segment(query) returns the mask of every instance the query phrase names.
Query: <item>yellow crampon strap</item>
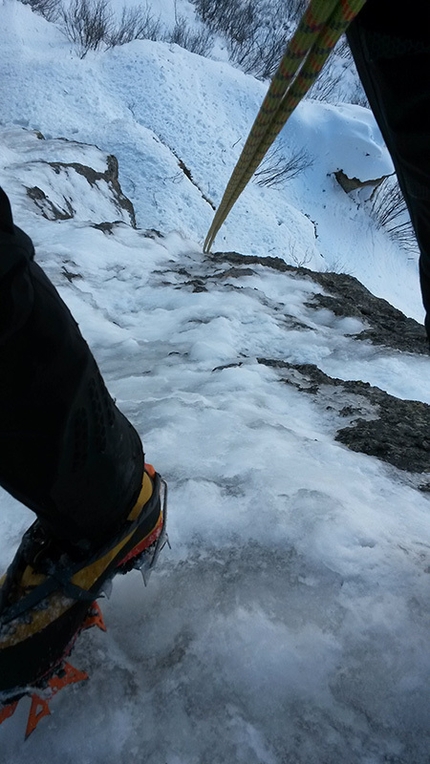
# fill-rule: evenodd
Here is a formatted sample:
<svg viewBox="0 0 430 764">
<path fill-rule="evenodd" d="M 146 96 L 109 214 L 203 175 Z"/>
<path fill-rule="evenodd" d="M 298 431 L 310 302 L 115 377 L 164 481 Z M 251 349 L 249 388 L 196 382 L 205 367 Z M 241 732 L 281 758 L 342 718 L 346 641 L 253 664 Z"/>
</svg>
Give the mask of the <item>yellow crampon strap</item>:
<svg viewBox="0 0 430 764">
<path fill-rule="evenodd" d="M 292 112 L 317 78 L 326 60 L 340 37 L 363 6 L 366 0 L 311 0 L 273 78 L 268 91 L 250 132 L 238 161 L 231 176 L 204 243 L 204 253 L 209 251 L 220 228 L 240 195 Z"/>
</svg>

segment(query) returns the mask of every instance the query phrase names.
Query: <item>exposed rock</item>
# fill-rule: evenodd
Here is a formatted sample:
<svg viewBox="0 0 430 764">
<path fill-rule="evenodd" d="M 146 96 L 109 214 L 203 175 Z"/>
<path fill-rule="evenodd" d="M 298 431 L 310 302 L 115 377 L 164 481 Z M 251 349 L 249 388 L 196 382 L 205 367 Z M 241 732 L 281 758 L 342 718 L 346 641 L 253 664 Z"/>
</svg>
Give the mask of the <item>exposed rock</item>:
<svg viewBox="0 0 430 764">
<path fill-rule="evenodd" d="M 46 191 L 37 186 L 26 188 L 28 196 L 33 200 L 43 216 L 50 220 L 63 220 L 73 218 L 76 211 L 73 205 L 73 195 L 68 192 L 68 186 L 73 183 L 73 173 L 84 178 L 90 186 L 106 195 L 117 209 L 122 219 L 126 219 L 129 224 L 136 228 L 136 222 L 133 204 L 122 192 L 118 177 L 118 163 L 115 155 L 109 155 L 106 159 L 107 169 L 103 172 L 95 170 L 91 167 L 77 162 L 61 162 L 45 161 L 40 163 L 51 168 L 56 175 L 62 176 L 61 181 L 56 186 L 55 201 L 51 197 L 49 184 Z"/>
<path fill-rule="evenodd" d="M 74 212 L 72 205 L 68 199 L 63 198 L 64 202 L 61 208 L 58 206 L 46 195 L 44 191 L 37 186 L 26 188 L 27 195 L 33 200 L 44 218 L 51 220 L 64 220 L 73 218 Z"/>
<path fill-rule="evenodd" d="M 333 173 L 337 181 L 344 191 L 347 193 L 366 187 L 376 188 L 384 181 L 387 176 L 385 175 L 379 178 L 374 179 L 362 180 L 356 177 L 349 178 L 341 169 Z"/>
<path fill-rule="evenodd" d="M 407 317 L 399 310 L 383 299 L 376 297 L 355 278 L 346 274 L 312 272 L 311 278 L 322 286 L 328 294 L 317 293 L 308 304 L 311 307 L 323 307 L 328 309 L 338 316 L 348 316 L 360 318 L 369 326 L 355 337 L 362 340 L 370 340 L 373 344 L 382 345 L 403 351 L 412 352 L 425 355 L 429 353 L 429 346 L 424 327 L 413 319 Z"/>
<path fill-rule="evenodd" d="M 328 376 L 313 364 L 297 365 L 275 359 L 258 358 L 258 362 L 279 370 L 283 382 L 294 385 L 298 389 L 318 397 L 318 402 L 333 410 L 341 417 L 346 417 L 350 419 L 348 426 L 338 428 L 335 438 L 352 450 L 372 455 L 401 469 L 414 473 L 427 473 L 430 480 L 430 406 L 420 401 L 401 400 L 379 389 L 361 381 L 345 381 Z"/>
<path fill-rule="evenodd" d="M 19 128 L 6 128 L 1 130 L 1 141 L 10 159 L 2 169 L 2 184 L 21 195 L 23 189 L 27 197 L 45 219 L 56 221 L 66 221 L 72 219 L 83 224 L 98 225 L 120 222 L 136 228 L 135 214 L 132 202 L 123 194 L 118 178 L 118 163 L 116 157 L 105 153 L 93 145 L 60 138 L 45 139 L 41 132 Z"/>
<path fill-rule="evenodd" d="M 104 222 L 92 224 L 92 227 L 98 230 L 100 230 L 104 233 L 111 235 L 113 234 L 115 226 L 115 222 L 105 221 Z"/>
</svg>

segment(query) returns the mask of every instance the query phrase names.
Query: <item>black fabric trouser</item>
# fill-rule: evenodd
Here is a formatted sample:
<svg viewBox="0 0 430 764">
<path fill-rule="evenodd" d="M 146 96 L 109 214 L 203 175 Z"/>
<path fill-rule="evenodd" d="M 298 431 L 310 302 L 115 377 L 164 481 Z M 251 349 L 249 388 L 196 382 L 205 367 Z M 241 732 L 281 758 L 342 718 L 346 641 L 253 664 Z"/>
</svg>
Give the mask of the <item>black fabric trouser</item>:
<svg viewBox="0 0 430 764">
<path fill-rule="evenodd" d="M 35 512 L 48 532 L 59 539 L 102 541 L 126 516 L 136 500 L 140 491 L 144 460 L 141 442 L 135 430 L 117 408 L 106 389 L 95 361 L 72 316 L 52 284 L 34 260 L 31 240 L 13 224 L 7 197 L 0 189 L 0 485 Z"/>
<path fill-rule="evenodd" d="M 407 7 L 389 0 L 368 0 L 348 29 L 347 36 L 359 75 L 371 107 L 393 161 L 400 186 L 408 208 L 420 251 L 420 278 L 423 301 L 426 314 L 425 323 L 427 334 L 430 339 L 430 3 L 426 0 L 409 0 Z"/>
</svg>

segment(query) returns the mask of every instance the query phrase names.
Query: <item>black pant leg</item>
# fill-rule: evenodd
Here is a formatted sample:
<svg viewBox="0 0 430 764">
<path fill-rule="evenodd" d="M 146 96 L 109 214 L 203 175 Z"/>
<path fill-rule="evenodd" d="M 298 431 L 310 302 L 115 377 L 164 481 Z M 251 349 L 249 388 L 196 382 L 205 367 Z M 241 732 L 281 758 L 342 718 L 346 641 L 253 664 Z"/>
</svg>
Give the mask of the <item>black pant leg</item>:
<svg viewBox="0 0 430 764">
<path fill-rule="evenodd" d="M 411 218 L 420 250 L 420 276 L 422 296 L 426 314 L 426 330 L 430 339 L 430 4 L 425 0 L 411 0 L 406 9 L 390 0 L 367 0 L 366 4 L 349 28 L 347 36 L 362 84 L 393 160 L 398 178 Z"/>
<path fill-rule="evenodd" d="M 132 426 L 118 409 L 107 391 L 95 361 L 68 309 L 47 277 L 33 260 L 31 250 L 17 256 L 11 268 L 1 277 L 1 266 L 14 251 L 14 237 L 26 236 L 15 228 L 13 234 L 0 233 L 0 485 L 35 512 L 48 531 L 58 538 L 76 541 L 85 538 L 93 540 L 102 539 L 130 510 L 140 492 L 144 458 L 140 438 Z"/>
</svg>

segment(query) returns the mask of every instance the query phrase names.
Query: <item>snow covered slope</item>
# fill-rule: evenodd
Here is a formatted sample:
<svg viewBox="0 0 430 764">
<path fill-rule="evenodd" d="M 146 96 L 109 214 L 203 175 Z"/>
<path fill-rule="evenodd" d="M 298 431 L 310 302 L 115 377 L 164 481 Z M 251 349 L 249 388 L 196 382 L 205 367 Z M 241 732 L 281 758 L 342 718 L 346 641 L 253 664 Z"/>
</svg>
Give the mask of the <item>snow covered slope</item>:
<svg viewBox="0 0 430 764">
<path fill-rule="evenodd" d="M 352 312 L 337 314 L 320 301 L 333 293 L 303 269 L 285 269 L 285 261 L 320 269 L 336 260 L 412 317 L 421 316 L 414 263 L 372 226 L 367 214 L 337 186 L 330 172 L 362 173 L 369 160 L 368 178 L 390 170 L 390 163 L 370 116 L 362 109 L 306 103 L 288 130 L 298 144 L 301 135 L 316 158 L 312 168 L 283 190 L 250 188 L 220 235 L 217 247 L 257 256 L 246 259 L 227 253 L 203 257 L 200 246 L 213 212 L 208 199 L 218 202 L 238 151 L 265 88 L 229 67 L 162 44 L 142 42 L 80 60 L 56 29 L 13 0 L 0 4 L 2 119 L 0 134 L 0 180 L 10 195 L 18 223 L 33 236 L 39 260 L 74 313 L 99 362 L 111 392 L 142 434 L 148 456 L 170 483 L 170 551 L 165 551 L 146 591 L 133 573 L 115 582 L 112 599 L 102 603 L 109 633 L 86 632 L 73 653 L 73 663 L 91 673 L 91 681 L 64 691 L 52 702 L 52 712 L 24 746 L 22 738 L 28 706 L 23 702 L 13 718 L 0 727 L 0 749 L 5 761 L 71 763 L 226 764 L 367 764 L 428 762 L 430 727 L 428 719 L 430 519 L 428 493 L 417 489 L 428 481 L 428 472 L 403 471 L 389 461 L 352 451 L 335 439 L 338 431 L 359 420 L 387 424 L 362 388 L 332 383 L 329 379 L 365 381 L 398 398 L 428 402 L 429 358 L 356 338 L 372 321 Z M 7 565 L 31 514 L 2 493 L 0 519 L 0 564 Z M 111 153 L 118 157 L 122 190 L 133 201 L 136 220 L 118 185 Z"/>
<path fill-rule="evenodd" d="M 0 90 L 2 123 L 20 125 L 41 131 L 47 137 L 65 137 L 93 144 L 119 159 L 120 178 L 124 192 L 133 199 L 139 226 L 166 231 L 177 230 L 201 245 L 239 153 L 266 90 L 266 85 L 227 64 L 203 58 L 173 45 L 140 40 L 105 52 L 89 52 L 83 60 L 58 29 L 15 0 L 2 0 L 0 36 Z M 307 102 L 301 105 L 280 136 L 279 149 L 287 158 L 304 149 L 312 164 L 292 182 L 274 190 L 250 183 L 216 240 L 216 247 L 248 253 L 280 256 L 293 264 L 299 262 L 320 270 L 344 270 L 358 277 L 373 292 L 392 301 L 407 314 L 421 321 L 422 312 L 417 279 L 416 257 L 411 259 L 372 224 L 367 211 L 341 189 L 333 175 L 338 169 L 363 180 L 374 179 L 392 171 L 392 165 L 372 116 L 362 107 L 346 105 L 337 108 L 318 102 Z"/>
</svg>

